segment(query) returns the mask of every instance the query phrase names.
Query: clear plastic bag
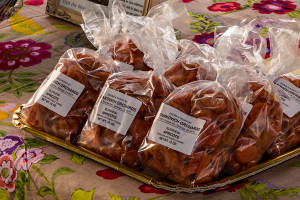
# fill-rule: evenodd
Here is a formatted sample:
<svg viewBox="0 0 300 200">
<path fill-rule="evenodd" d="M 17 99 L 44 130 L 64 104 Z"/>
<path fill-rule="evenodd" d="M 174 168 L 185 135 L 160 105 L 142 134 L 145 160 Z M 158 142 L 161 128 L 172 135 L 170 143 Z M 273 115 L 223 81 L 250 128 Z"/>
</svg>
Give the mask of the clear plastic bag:
<svg viewBox="0 0 300 200">
<path fill-rule="evenodd" d="M 228 160 L 242 123 L 242 119 L 240 105 L 227 88 L 215 81 L 196 81 L 176 88 L 164 101 L 159 111 L 147 136 L 139 150 L 139 155 L 146 168 L 157 175 L 162 179 L 166 178 L 176 183 L 180 183 L 189 185 L 209 182 L 216 179 Z"/>
<path fill-rule="evenodd" d="M 264 65 L 264 58 L 266 54 L 267 45 L 266 40 L 253 26 L 254 20 L 248 23 L 239 25 L 225 27 L 226 31 L 224 32 L 218 33 L 216 28 L 214 47 L 219 51 L 221 57 L 239 64 L 251 66 L 251 67 Z"/>
<path fill-rule="evenodd" d="M 231 62 L 216 60 L 213 63 L 218 70 L 218 75 L 217 79 L 227 86 L 230 90 L 240 102 L 242 106 L 244 123 L 238 136 L 234 146 L 233 152 L 231 155 L 225 170 L 230 173 L 236 173 L 245 170 L 255 165 L 260 161 L 264 154 L 277 137 L 281 129 L 282 115 L 282 108 L 280 102 L 279 96 L 276 89 L 270 80 L 266 76 L 257 73 L 254 69 Z"/>
<path fill-rule="evenodd" d="M 141 71 L 134 71 L 132 72 L 124 72 L 116 73 L 110 76 L 107 81 L 105 87 L 99 97 L 91 115 L 82 131 L 78 144 L 101 155 L 109 158 L 116 162 L 119 162 L 137 169 L 141 167 L 138 157 L 138 149 L 150 128 L 160 106 L 163 101 L 173 90 L 173 86 L 165 77 L 154 71 L 145 72 Z"/>
<path fill-rule="evenodd" d="M 300 143 L 300 103 L 298 103 L 298 108 L 293 108 L 297 111 L 299 111 L 292 116 L 289 116 L 286 114 L 283 115 L 282 126 L 280 133 L 276 139 L 272 144 L 268 150 L 267 149 L 266 156 L 268 158 L 274 158 L 285 153 Z M 298 99 L 300 99 L 299 97 L 300 85 L 300 75 L 286 74 L 285 74 L 280 77 L 283 79 L 294 85 L 294 86 L 298 88 L 293 88 L 295 92 L 298 92 Z M 297 98 L 296 96 L 295 96 L 290 99 Z M 286 102 L 284 103 L 291 104 L 290 102 Z M 298 90 L 296 89 L 299 88 Z"/>
<path fill-rule="evenodd" d="M 22 119 L 25 123 L 38 130 L 44 131 L 66 140 L 75 144 L 77 137 L 84 125 L 97 99 L 106 80 L 110 74 L 116 71 L 116 69 L 112 59 L 107 56 L 100 55 L 94 51 L 82 48 L 78 48 L 76 49 L 71 49 L 65 52 L 52 72 L 44 81 L 22 110 Z"/>
<path fill-rule="evenodd" d="M 180 40 L 179 47 L 180 51 L 179 56 L 176 60 L 164 73 L 165 76 L 177 87 L 181 86 L 188 83 L 199 80 L 215 80 L 216 76 L 216 71 L 213 67 L 203 64 L 213 58 L 219 56 L 216 50 L 208 45 L 204 45 L 198 44 L 188 40 Z"/>
<path fill-rule="evenodd" d="M 135 70 L 141 70 L 148 71 L 158 65 L 170 65 L 175 59 L 178 53 L 176 36 L 175 34 L 174 27 L 180 23 L 181 27 L 188 27 L 187 18 L 188 20 L 188 13 L 182 2 L 175 0 L 164 3 L 152 8 L 149 12 L 148 16 L 141 17 L 126 15 L 124 9 L 119 1 L 114 1 L 111 9 L 99 5 L 91 8 L 90 10 L 86 10 L 82 13 L 85 23 L 82 27 L 90 41 L 98 48 L 100 52 L 111 54 L 114 60 L 117 60 L 133 66 Z"/>
</svg>

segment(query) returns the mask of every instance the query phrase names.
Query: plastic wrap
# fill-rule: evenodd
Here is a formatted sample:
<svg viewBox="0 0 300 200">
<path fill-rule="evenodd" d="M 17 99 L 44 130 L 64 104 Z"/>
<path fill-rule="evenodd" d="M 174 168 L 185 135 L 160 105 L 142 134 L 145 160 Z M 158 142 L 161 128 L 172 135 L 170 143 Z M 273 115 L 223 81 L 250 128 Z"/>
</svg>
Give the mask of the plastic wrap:
<svg viewBox="0 0 300 200">
<path fill-rule="evenodd" d="M 179 45 L 180 49 L 180 55 L 176 60 L 164 73 L 165 76 L 177 87 L 181 86 L 188 83 L 199 80 L 215 80 L 217 74 L 215 69 L 208 65 L 203 64 L 211 59 L 218 56 L 216 50 L 208 45 L 204 45 L 198 44 L 188 40 L 181 40 Z"/>
<path fill-rule="evenodd" d="M 182 3 L 174 1 L 164 3 L 152 8 L 149 12 L 149 15 L 145 17 L 141 17 L 126 15 L 124 9 L 119 1 L 114 1 L 111 9 L 99 5 L 93 7 L 89 10 L 85 10 L 82 14 L 85 22 L 82 27 L 90 41 L 98 48 L 100 52 L 111 54 L 113 59 L 132 65 L 134 70 L 141 70 L 145 71 L 153 69 L 155 66 L 165 64 L 170 65 L 175 59 L 178 53 L 176 36 L 175 34 L 174 27 L 180 23 L 182 27 L 188 27 L 188 24 L 185 19 L 188 19 L 188 13 Z"/>
<path fill-rule="evenodd" d="M 257 164 L 261 159 L 264 154 L 277 137 L 281 129 L 282 113 L 282 109 L 277 91 L 273 84 L 268 78 L 261 74 L 258 74 L 254 69 L 231 62 L 225 61 L 219 62 L 215 59 L 214 64 L 219 65 L 218 72 L 218 80 L 225 84 L 240 102 L 242 106 L 244 124 L 234 146 L 234 150 L 230 158 L 225 171 L 232 173 L 236 173 L 249 168 Z"/>
<path fill-rule="evenodd" d="M 284 113 L 282 123 L 282 128 L 280 132 L 280 133 L 276 139 L 272 144 L 266 153 L 266 157 L 269 158 L 274 158 L 285 153 L 300 143 L 300 102 L 298 102 L 298 105 L 296 102 L 295 108 L 291 108 L 296 110 L 294 115 L 290 116 Z M 291 97 L 288 92 L 286 96 L 290 96 L 290 99 L 293 99 L 297 101 L 297 99 L 300 100 L 300 75 L 286 74 L 285 74 L 280 77 L 284 79 L 298 88 L 292 88 L 295 93 Z M 287 100 L 283 103 L 290 104 L 291 107 L 292 102 Z M 299 88 L 298 90 L 296 89 Z"/>
<path fill-rule="evenodd" d="M 138 149 L 151 126 L 157 112 L 161 104 L 173 89 L 172 84 L 161 75 L 153 71 L 147 72 L 136 71 L 132 72 L 124 72 L 116 73 L 109 77 L 106 83 L 105 88 L 99 97 L 91 115 L 82 131 L 78 144 L 86 148 L 111 159 L 116 162 L 120 162 L 135 168 L 141 167 L 138 158 Z"/>
<path fill-rule="evenodd" d="M 80 132 L 94 105 L 109 74 L 115 72 L 115 66 L 112 59 L 109 57 L 100 55 L 93 51 L 88 49 L 79 48 L 77 49 L 71 49 L 65 52 L 52 72 L 44 81 L 39 88 L 24 107 L 22 111 L 22 119 L 25 123 L 38 130 L 44 131 L 71 142 L 75 142 L 76 138 Z"/>
<path fill-rule="evenodd" d="M 153 123 L 152 127 L 142 145 L 139 152 L 140 157 L 146 168 L 157 174 L 159 178 L 166 178 L 175 182 L 189 185 L 209 182 L 216 179 L 229 158 L 232 149 L 242 123 L 242 119 L 240 106 L 230 92 L 223 86 L 217 82 L 213 81 L 196 81 L 189 84 L 179 87 L 165 99 Z"/>
<path fill-rule="evenodd" d="M 256 66 L 260 66 L 264 65 L 264 59 L 266 52 L 267 46 L 266 39 L 261 36 L 261 35 L 252 25 L 256 20 L 250 21 L 250 23 L 228 27 L 224 33 L 215 33 L 215 41 L 214 46 L 219 52 L 221 57 L 239 64 L 248 65 L 252 67 Z"/>
</svg>

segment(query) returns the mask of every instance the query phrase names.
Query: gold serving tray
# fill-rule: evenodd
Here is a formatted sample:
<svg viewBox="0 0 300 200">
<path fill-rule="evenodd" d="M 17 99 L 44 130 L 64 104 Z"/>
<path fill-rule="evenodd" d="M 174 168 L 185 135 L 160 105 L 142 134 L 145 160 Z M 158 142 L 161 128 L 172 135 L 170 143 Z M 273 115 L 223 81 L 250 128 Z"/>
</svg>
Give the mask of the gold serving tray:
<svg viewBox="0 0 300 200">
<path fill-rule="evenodd" d="M 95 161 L 117 170 L 144 183 L 153 185 L 154 187 L 164 189 L 169 191 L 178 192 L 186 192 L 190 193 L 195 192 L 201 192 L 214 189 L 225 186 L 227 185 L 252 176 L 288 160 L 300 154 L 300 147 L 290 151 L 274 159 L 263 162 L 257 165 L 239 173 L 231 176 L 224 177 L 219 180 L 204 184 L 191 185 L 191 186 L 180 184 L 173 184 L 169 182 L 165 181 L 161 181 L 157 179 L 147 175 L 139 171 L 134 170 L 120 164 L 112 161 L 109 159 L 99 155 L 93 152 L 78 146 L 73 145 L 66 141 L 44 132 L 36 130 L 30 127 L 23 123 L 20 117 L 22 108 L 22 105 L 19 109 L 14 112 L 13 117 L 13 124 L 18 128 L 30 133 L 35 136 L 60 146 L 77 153 L 89 158 Z"/>
</svg>

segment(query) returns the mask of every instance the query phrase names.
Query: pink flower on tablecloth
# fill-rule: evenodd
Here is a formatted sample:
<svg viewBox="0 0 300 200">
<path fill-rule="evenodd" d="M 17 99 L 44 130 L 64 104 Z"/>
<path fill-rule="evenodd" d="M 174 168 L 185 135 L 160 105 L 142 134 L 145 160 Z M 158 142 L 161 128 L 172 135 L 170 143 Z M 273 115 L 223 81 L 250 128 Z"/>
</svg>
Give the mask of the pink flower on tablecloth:
<svg viewBox="0 0 300 200">
<path fill-rule="evenodd" d="M 223 3 L 216 3 L 208 7 L 208 10 L 215 12 L 217 11 L 226 12 L 240 9 L 240 4 L 235 2 L 227 2 Z"/>
<path fill-rule="evenodd" d="M 0 156 L 7 154 L 11 155 L 20 145 L 24 144 L 24 143 L 21 137 L 14 135 L 7 135 L 3 137 L 0 137 Z"/>
<path fill-rule="evenodd" d="M 15 181 L 17 177 L 17 173 L 15 169 L 14 170 L 13 159 L 12 157 L 8 155 L 5 155 L 0 158 L 0 188 L 3 188 L 1 189 L 6 190 L 11 193 L 12 192 L 15 190 L 15 185 L 14 181 Z"/>
<path fill-rule="evenodd" d="M 25 3 L 27 5 L 32 5 L 36 6 L 43 5 L 44 1 L 45 0 L 26 0 Z"/>
<path fill-rule="evenodd" d="M 271 14 L 269 13 L 283 14 L 291 12 L 295 9 L 296 9 L 296 5 L 292 2 L 291 1 L 277 0 L 263 0 L 259 3 L 254 3 L 253 6 L 253 10 L 258 10 L 260 14 Z"/>
<path fill-rule="evenodd" d="M 194 36 L 193 41 L 194 41 L 201 44 L 207 44 L 211 46 L 215 45 L 214 44 L 214 32 L 210 32 L 212 33 L 204 33 L 200 35 L 196 35 Z"/>
<path fill-rule="evenodd" d="M 47 154 L 43 153 L 43 150 L 38 148 L 33 148 L 29 149 L 21 149 L 16 152 L 16 158 L 14 162 L 15 167 L 17 170 L 21 170 L 21 168 L 24 170 L 28 170 L 32 164 L 39 162 L 39 161 Z"/>
<path fill-rule="evenodd" d="M 38 64 L 42 62 L 42 59 L 50 58 L 51 54 L 48 50 L 52 48 L 53 47 L 49 44 L 41 42 L 36 42 L 32 40 L 28 39 L 30 40 L 20 40 L 16 42 L 9 41 L 0 43 L 0 70 L 10 70 L 15 69 L 21 66 L 27 67 L 32 66 Z"/>
<path fill-rule="evenodd" d="M 167 191 L 162 189 L 158 189 L 152 186 L 153 185 L 144 184 L 142 185 L 140 185 L 138 189 L 140 189 L 141 192 L 146 193 L 150 193 L 163 194 L 170 193 Z"/>
<path fill-rule="evenodd" d="M 106 169 L 104 170 L 100 170 L 96 172 L 97 175 L 103 177 L 104 179 L 111 180 L 115 179 L 121 176 L 125 176 L 124 174 L 117 171 L 113 169 Z"/>
<path fill-rule="evenodd" d="M 183 3 L 188 3 L 193 1 L 195 0 L 182 0 Z"/>
</svg>

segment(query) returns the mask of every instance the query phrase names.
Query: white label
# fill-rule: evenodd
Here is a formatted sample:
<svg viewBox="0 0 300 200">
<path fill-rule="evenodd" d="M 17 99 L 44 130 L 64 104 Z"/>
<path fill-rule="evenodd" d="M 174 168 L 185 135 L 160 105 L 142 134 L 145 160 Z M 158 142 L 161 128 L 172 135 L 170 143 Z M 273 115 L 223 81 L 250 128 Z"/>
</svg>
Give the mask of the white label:
<svg viewBox="0 0 300 200">
<path fill-rule="evenodd" d="M 243 119 L 242 128 L 244 124 L 244 123 L 247 118 L 253 107 L 253 105 L 245 102 L 241 102 L 242 106 L 242 111 Z"/>
<path fill-rule="evenodd" d="M 49 80 L 46 83 L 41 89 L 40 91 L 42 92 L 38 97 L 38 98 L 37 102 L 42 105 L 51 110 L 64 117 L 66 116 L 77 99 L 80 95 L 84 88 L 84 85 L 61 73 L 55 70 L 51 73 Z"/>
<path fill-rule="evenodd" d="M 83 0 L 60 0 L 59 3 L 59 5 L 65 8 L 75 11 L 79 13 L 87 8 L 89 8 L 94 5 L 99 4 L 106 6 L 107 6 L 107 1 L 96 0 L 86 1 L 88 0 L 81 1 Z M 131 15 L 140 16 L 142 15 L 144 4 L 145 1 L 143 0 L 121 0 L 125 9 L 126 13 Z M 113 0 L 109 0 L 108 2 L 108 6 L 111 7 L 112 7 Z M 90 2 L 93 1 L 95 2 Z"/>
<path fill-rule="evenodd" d="M 118 71 L 122 72 L 125 71 L 133 71 L 134 67 L 134 66 L 127 64 L 123 62 L 118 61 L 114 61 L 115 65 L 116 64 Z"/>
<path fill-rule="evenodd" d="M 114 90 L 106 86 L 106 89 L 102 91 L 97 102 L 96 106 L 95 106 L 91 115 L 91 121 L 102 126 L 121 134 L 125 135 L 129 128 L 138 111 L 142 104 L 141 101 L 117 91 Z"/>
<path fill-rule="evenodd" d="M 290 118 L 300 111 L 300 88 L 298 88 L 294 85 L 288 81 L 282 78 L 275 80 L 274 83 L 276 86 L 278 90 L 281 100 L 283 108 L 283 112 Z"/>
<path fill-rule="evenodd" d="M 145 1 L 143 0 L 121 0 L 121 3 L 122 1 L 124 7 L 127 14 L 135 16 L 141 16 L 143 11 Z M 109 0 L 109 5 L 107 6 L 111 7 L 113 2 L 113 0 Z"/>
<path fill-rule="evenodd" d="M 187 155 L 191 154 L 196 141 L 206 121 L 201 119 L 194 118 L 166 104 L 162 104 L 154 121 L 151 129 L 147 138 L 152 141 L 173 149 L 177 151 L 181 152 Z"/>
</svg>

